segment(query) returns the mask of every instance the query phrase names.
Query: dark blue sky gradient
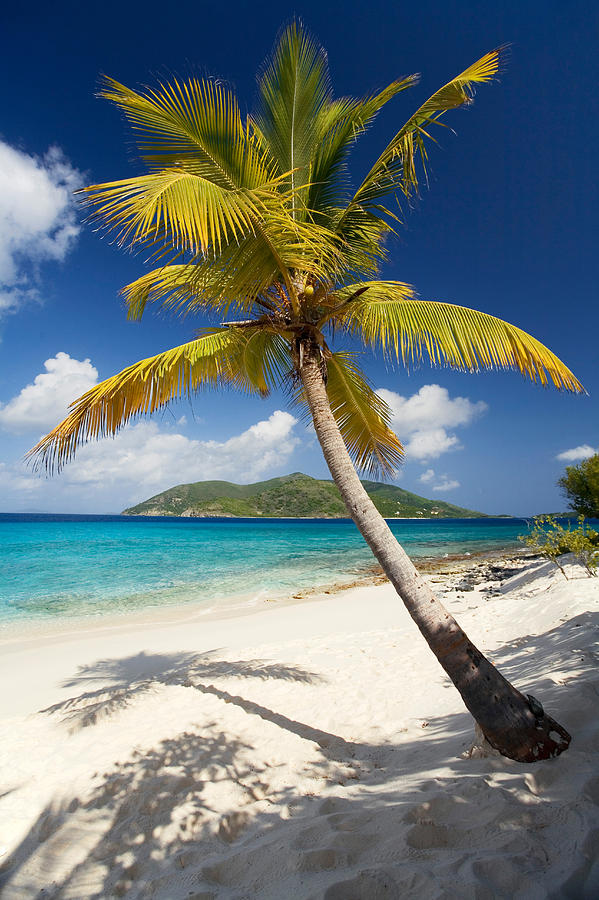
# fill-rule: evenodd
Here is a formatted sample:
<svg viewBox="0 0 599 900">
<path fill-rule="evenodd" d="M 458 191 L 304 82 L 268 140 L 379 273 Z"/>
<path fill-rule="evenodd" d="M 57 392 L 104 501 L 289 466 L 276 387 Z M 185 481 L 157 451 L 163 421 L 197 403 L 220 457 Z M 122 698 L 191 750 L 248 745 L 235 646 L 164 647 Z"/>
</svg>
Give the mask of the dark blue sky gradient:
<svg viewBox="0 0 599 900">
<path fill-rule="evenodd" d="M 527 514 L 565 507 L 554 482 L 565 466 L 555 455 L 580 444 L 599 446 L 597 267 L 597 48 L 599 11 L 593 3 L 524 2 L 457 2 L 408 4 L 373 2 L 235 3 L 173 3 L 23 4 L 4 13 L 3 52 L 0 56 L 0 139 L 28 153 L 41 155 L 55 143 L 91 183 L 126 177 L 134 167 L 130 137 L 116 109 L 93 96 L 103 71 L 132 86 L 171 73 L 220 75 L 235 86 L 243 108 L 251 108 L 256 72 L 282 24 L 296 13 L 327 49 L 336 94 L 365 94 L 411 72 L 422 72 L 421 85 L 390 103 L 353 153 L 351 171 L 357 181 L 400 124 L 432 92 L 487 51 L 503 43 L 512 44 L 500 83 L 480 87 L 474 105 L 444 118 L 454 131 L 437 129 L 438 146 L 430 148 L 430 186 L 405 218 L 405 228 L 393 245 L 385 276 L 412 282 L 423 297 L 472 306 L 516 323 L 551 347 L 577 374 L 591 396 L 563 395 L 525 383 L 518 375 L 489 373 L 473 376 L 423 368 L 409 374 L 387 372 L 380 362 L 369 360 L 366 366 L 374 384 L 410 396 L 424 384 L 438 383 L 457 395 L 487 402 L 489 412 L 459 433 L 462 448 L 430 463 L 461 485 L 441 498 L 487 512 Z M 189 339 L 196 324 L 151 315 L 140 324 L 126 323 L 118 290 L 143 271 L 143 257 L 124 253 L 87 227 L 64 263 L 43 268 L 44 303 L 7 317 L 2 325 L 0 401 L 6 402 L 41 371 L 44 360 L 63 350 L 78 359 L 90 357 L 103 379 L 133 361 Z M 264 401 L 205 395 L 193 407 L 204 422 L 188 435 L 222 441 L 286 404 L 280 396 Z M 304 446 L 285 467 L 324 477 L 327 471 L 315 447 Z M 398 484 L 426 495 L 420 463 L 408 462 Z M 5 462 L 27 450 L 27 440 L 5 437 Z"/>
</svg>

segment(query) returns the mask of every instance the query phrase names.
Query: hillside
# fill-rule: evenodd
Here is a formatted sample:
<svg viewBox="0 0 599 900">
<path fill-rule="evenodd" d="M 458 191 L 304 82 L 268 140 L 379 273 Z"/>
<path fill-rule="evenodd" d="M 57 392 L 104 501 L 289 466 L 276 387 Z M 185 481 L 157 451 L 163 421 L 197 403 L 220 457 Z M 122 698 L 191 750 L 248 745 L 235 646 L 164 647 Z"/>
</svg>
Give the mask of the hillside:
<svg viewBox="0 0 599 900">
<path fill-rule="evenodd" d="M 174 516 L 204 517 L 209 516 L 248 517 L 299 517 L 334 518 L 347 517 L 347 512 L 336 487 L 332 481 L 315 479 L 300 473 L 293 474 L 247 485 L 240 485 L 224 481 L 207 481 L 178 485 L 123 511 L 123 515 Z M 364 487 L 383 516 L 388 517 L 434 517 L 444 518 L 483 517 L 482 513 L 458 507 L 442 501 L 427 499 L 406 491 L 394 485 L 363 480 Z"/>
</svg>

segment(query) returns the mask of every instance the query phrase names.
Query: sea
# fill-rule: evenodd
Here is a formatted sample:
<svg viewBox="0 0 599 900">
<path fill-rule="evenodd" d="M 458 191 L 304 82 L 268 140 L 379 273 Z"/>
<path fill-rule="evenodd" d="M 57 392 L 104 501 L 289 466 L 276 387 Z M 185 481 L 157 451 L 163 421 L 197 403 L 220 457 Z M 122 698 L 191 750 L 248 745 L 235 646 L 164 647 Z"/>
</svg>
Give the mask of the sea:
<svg viewBox="0 0 599 900">
<path fill-rule="evenodd" d="M 326 589 L 371 577 L 375 561 L 352 520 L 137 517 L 83 515 L 0 514 L 0 632 L 33 622 L 40 625 L 82 619 L 93 625 L 92 620 L 193 604 L 205 611 L 246 607 L 316 589 Z M 517 537 L 528 530 L 526 519 L 486 518 L 482 519 L 388 520 L 392 531 L 415 561 L 523 547 Z"/>
</svg>

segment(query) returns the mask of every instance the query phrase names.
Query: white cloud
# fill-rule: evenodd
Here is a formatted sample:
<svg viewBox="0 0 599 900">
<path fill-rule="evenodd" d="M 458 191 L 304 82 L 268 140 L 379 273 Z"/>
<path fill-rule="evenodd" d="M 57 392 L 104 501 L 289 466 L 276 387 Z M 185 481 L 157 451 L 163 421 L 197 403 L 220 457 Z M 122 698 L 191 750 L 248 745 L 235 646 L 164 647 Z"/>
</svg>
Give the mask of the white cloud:
<svg viewBox="0 0 599 900">
<path fill-rule="evenodd" d="M 449 479 L 447 475 L 443 475 L 440 482 L 432 487 L 432 490 L 436 492 L 445 492 L 453 490 L 460 487 L 460 482 L 454 479 Z"/>
<path fill-rule="evenodd" d="M 11 493 L 18 494 L 22 493 L 29 494 L 37 492 L 42 489 L 44 482 L 39 478 L 27 473 L 22 464 L 14 467 L 7 466 L 4 462 L 0 462 L 0 488 L 5 488 Z"/>
<path fill-rule="evenodd" d="M 88 359 L 82 361 L 72 358 L 66 352 L 59 352 L 56 356 L 45 361 L 44 366 L 46 371 L 36 376 L 32 384 L 28 385 L 5 405 L 0 406 L 0 426 L 9 431 L 16 432 L 47 430 L 54 426 L 67 415 L 69 404 L 97 383 L 98 372 Z"/>
<path fill-rule="evenodd" d="M 467 425 L 489 408 L 483 401 L 473 402 L 464 397 L 451 398 L 447 389 L 436 384 L 424 385 L 416 394 L 407 398 L 386 389 L 380 389 L 376 392 L 390 406 L 392 417 L 392 426 L 404 444 L 407 459 L 427 460 L 436 458 L 450 450 L 460 448 L 459 438 L 448 430 Z"/>
<path fill-rule="evenodd" d="M 573 462 L 587 459 L 599 452 L 599 448 L 594 448 L 587 444 L 585 444 L 565 451 L 557 455 L 556 459 L 563 461 Z"/>
<path fill-rule="evenodd" d="M 82 184 L 82 174 L 70 165 L 58 147 L 51 147 L 43 158 L 31 156 L 0 141 L 0 313 L 13 311 L 28 300 L 39 299 L 36 284 L 37 269 L 41 263 L 51 260 L 62 261 L 71 248 L 79 232 L 72 192 Z"/>
<path fill-rule="evenodd" d="M 282 470 L 299 441 L 293 432 L 298 420 L 286 412 L 277 409 L 269 418 L 222 442 L 194 440 L 152 421 L 143 421 L 126 427 L 113 439 L 108 438 L 84 445 L 59 476 L 48 479 L 38 478 L 20 465 L 0 467 L 0 486 L 4 489 L 0 498 L 0 507 L 5 509 L 33 502 L 55 510 L 117 511 L 180 483 L 217 479 L 247 482 L 257 480 L 264 472 L 275 473 Z"/>
<path fill-rule="evenodd" d="M 179 483 L 201 480 L 224 479 L 238 481 L 250 481 L 264 472 L 281 466 L 299 442 L 292 432 L 297 420 L 287 412 L 277 410 L 266 420 L 259 422 L 240 434 L 224 442 L 193 440 L 179 433 L 164 430 L 155 422 L 141 422 L 126 427 L 113 439 L 106 439 L 83 446 L 74 461 L 66 466 L 62 477 L 71 484 L 119 485 L 139 498 L 145 499 L 149 492 L 155 493 Z"/>
<path fill-rule="evenodd" d="M 452 490 L 460 487 L 460 483 L 456 479 L 451 479 L 445 474 L 438 477 L 433 469 L 429 468 L 420 476 L 419 481 L 428 484 L 436 480 L 437 484 L 431 485 L 431 490 L 438 492 L 443 492 Z"/>
<path fill-rule="evenodd" d="M 429 460 L 437 458 L 452 449 L 460 449 L 461 445 L 457 436 L 448 434 L 443 428 L 432 429 L 418 431 L 411 435 L 407 441 L 403 441 L 407 459 Z"/>
<path fill-rule="evenodd" d="M 0 509 L 31 507 L 62 511 L 117 511 L 181 482 L 215 479 L 251 482 L 266 472 L 276 474 L 283 470 L 300 439 L 293 433 L 298 421 L 288 412 L 276 410 L 272 415 L 224 441 L 190 439 L 178 430 L 187 424 L 184 415 L 171 425 L 147 420 L 126 426 L 116 436 L 84 445 L 59 476 L 49 479 L 37 477 L 21 463 L 9 464 L 0 461 Z M 98 382 L 98 372 L 88 359 L 81 361 L 60 352 L 44 363 L 44 371 L 0 409 L 0 426 L 11 432 L 30 431 L 36 438 L 41 430 L 48 430 L 64 417 L 71 402 Z"/>
</svg>

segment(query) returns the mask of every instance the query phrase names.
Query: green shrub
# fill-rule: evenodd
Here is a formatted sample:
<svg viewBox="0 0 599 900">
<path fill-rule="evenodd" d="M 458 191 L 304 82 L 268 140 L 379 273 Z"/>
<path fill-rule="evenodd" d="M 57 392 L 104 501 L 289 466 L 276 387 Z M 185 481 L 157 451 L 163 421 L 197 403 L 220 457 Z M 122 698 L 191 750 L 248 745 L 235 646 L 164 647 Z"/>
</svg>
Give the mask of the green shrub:
<svg viewBox="0 0 599 900">
<path fill-rule="evenodd" d="M 520 540 L 533 549 L 555 563 L 566 578 L 566 573 L 559 561 L 559 557 L 568 553 L 574 554 L 590 575 L 596 576 L 599 562 L 599 533 L 585 524 L 585 518 L 581 515 L 578 519 L 578 526 L 574 528 L 570 521 L 565 527 L 550 515 L 544 515 L 533 518 L 533 527 L 528 534 L 519 536 Z"/>
<path fill-rule="evenodd" d="M 588 517 L 599 517 L 599 454 L 595 454 L 589 458 L 583 461 L 579 465 L 567 466 L 565 475 L 558 480 L 558 484 L 567 498 L 570 506 L 576 513 Z"/>
</svg>

